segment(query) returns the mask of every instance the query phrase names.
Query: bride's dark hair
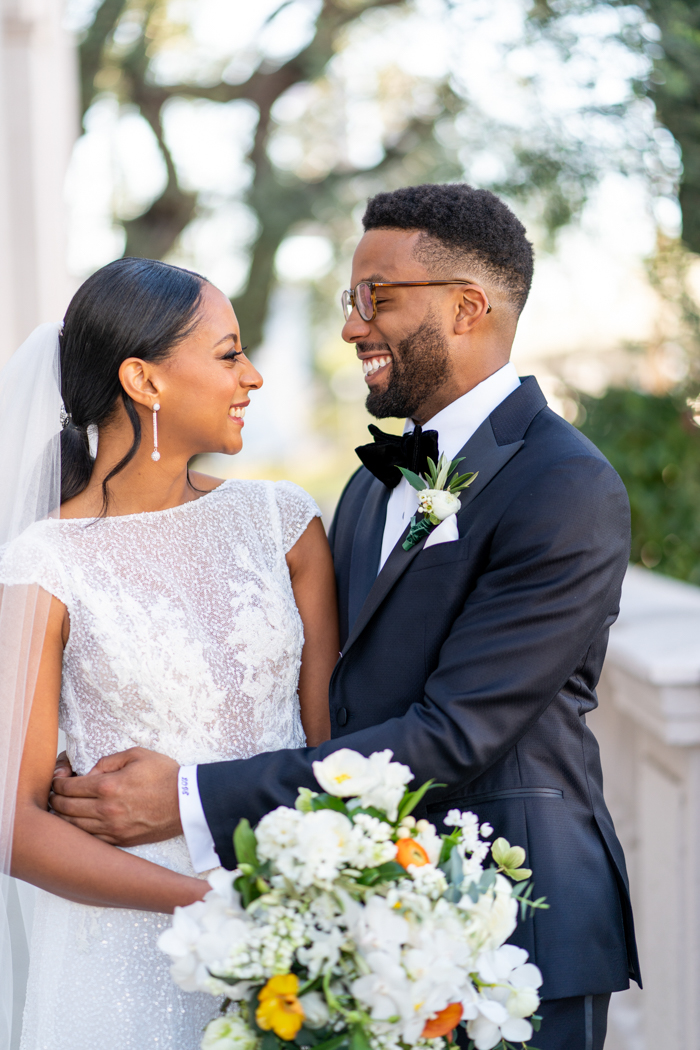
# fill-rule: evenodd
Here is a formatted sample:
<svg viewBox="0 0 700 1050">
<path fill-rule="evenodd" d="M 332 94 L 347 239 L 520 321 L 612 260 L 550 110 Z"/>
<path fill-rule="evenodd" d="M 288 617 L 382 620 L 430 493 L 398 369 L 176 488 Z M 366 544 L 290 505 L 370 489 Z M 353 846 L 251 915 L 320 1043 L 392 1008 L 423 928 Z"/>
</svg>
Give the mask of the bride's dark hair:
<svg viewBox="0 0 700 1050">
<path fill-rule="evenodd" d="M 141 439 L 140 419 L 133 402 L 120 383 L 119 368 L 125 359 L 133 357 L 152 362 L 166 358 L 176 345 L 194 330 L 205 279 L 196 273 L 155 260 L 124 257 L 103 267 L 86 280 L 74 295 L 66 312 L 60 342 L 61 394 L 70 421 L 61 432 L 61 503 L 84 491 L 90 479 L 94 462 L 90 454 L 87 428 L 92 425 L 103 426 L 108 422 L 120 396 L 133 428 L 133 443 L 124 457 L 105 478 L 102 485 L 105 510 L 108 499 L 107 482 L 128 464 L 138 450 Z"/>
</svg>

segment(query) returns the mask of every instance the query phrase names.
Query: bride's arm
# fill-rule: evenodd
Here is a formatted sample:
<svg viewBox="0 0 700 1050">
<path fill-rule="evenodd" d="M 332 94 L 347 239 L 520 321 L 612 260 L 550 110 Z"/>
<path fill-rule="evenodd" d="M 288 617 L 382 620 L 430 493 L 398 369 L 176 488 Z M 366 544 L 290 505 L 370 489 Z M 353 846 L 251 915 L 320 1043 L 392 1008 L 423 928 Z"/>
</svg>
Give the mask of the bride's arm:
<svg viewBox="0 0 700 1050">
<path fill-rule="evenodd" d="M 176 905 L 185 905 L 202 898 L 210 886 L 204 881 L 179 874 L 115 848 L 50 813 L 48 803 L 56 757 L 58 730 L 58 708 L 63 650 L 68 622 L 65 606 L 53 597 L 20 771 L 12 852 L 12 875 L 68 899 L 85 904 L 171 913 Z"/>
<path fill-rule="evenodd" d="M 330 737 L 330 722 L 328 693 L 330 677 L 338 657 L 339 639 L 337 606 L 334 571 L 330 550 L 321 520 L 317 517 L 312 519 L 300 538 L 286 555 L 295 599 L 303 622 L 305 640 L 299 682 L 299 692 L 302 721 L 308 744 L 315 747 Z"/>
</svg>

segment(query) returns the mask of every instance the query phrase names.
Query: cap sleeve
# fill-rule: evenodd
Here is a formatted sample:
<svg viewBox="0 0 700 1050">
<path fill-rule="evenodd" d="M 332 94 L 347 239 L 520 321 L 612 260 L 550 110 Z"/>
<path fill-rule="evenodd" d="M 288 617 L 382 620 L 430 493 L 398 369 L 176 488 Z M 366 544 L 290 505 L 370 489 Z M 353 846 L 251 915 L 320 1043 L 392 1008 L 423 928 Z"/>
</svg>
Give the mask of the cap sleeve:
<svg viewBox="0 0 700 1050">
<path fill-rule="evenodd" d="M 0 548 L 0 585 L 9 586 L 36 584 L 56 597 L 65 604 L 69 605 L 70 589 L 67 580 L 42 528 L 43 522 L 32 526 L 10 543 Z"/>
<path fill-rule="evenodd" d="M 315 517 L 321 517 L 321 511 L 313 498 L 301 487 L 289 481 L 280 481 L 275 484 L 275 498 L 280 517 L 283 550 L 285 554 L 292 548 L 301 536 L 311 520 Z"/>
</svg>

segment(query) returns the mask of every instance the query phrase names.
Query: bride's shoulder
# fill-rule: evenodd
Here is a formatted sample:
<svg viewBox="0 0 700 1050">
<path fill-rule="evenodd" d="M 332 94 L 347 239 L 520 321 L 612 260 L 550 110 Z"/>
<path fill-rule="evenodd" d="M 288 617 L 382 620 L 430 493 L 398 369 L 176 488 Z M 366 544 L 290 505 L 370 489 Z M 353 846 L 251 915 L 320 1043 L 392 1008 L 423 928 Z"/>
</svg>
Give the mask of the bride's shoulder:
<svg viewBox="0 0 700 1050">
<path fill-rule="evenodd" d="M 41 586 L 65 600 L 66 584 L 58 542 L 59 532 L 55 518 L 36 522 L 31 525 L 10 542 L 0 546 L 0 585 L 37 584 Z"/>
<path fill-rule="evenodd" d="M 285 551 L 292 547 L 313 517 L 321 516 L 321 511 L 312 496 L 296 483 L 286 480 L 231 479 L 217 487 L 213 494 L 219 503 L 254 522 L 257 528 L 272 529 L 273 533 L 281 531 L 281 540 Z M 210 499 L 210 495 L 203 498 Z"/>
</svg>

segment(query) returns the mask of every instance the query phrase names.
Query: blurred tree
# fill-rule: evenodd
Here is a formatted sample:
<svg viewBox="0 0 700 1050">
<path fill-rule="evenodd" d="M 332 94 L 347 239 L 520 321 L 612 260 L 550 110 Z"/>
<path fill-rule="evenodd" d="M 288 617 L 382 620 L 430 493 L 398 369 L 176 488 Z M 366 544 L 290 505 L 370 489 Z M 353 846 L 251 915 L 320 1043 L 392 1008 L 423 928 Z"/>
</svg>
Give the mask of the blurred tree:
<svg viewBox="0 0 700 1050">
<path fill-rule="evenodd" d="M 624 44 L 647 60 L 645 72 L 633 81 L 637 96 L 646 97 L 653 101 L 658 122 L 671 133 L 680 148 L 683 169 L 678 172 L 678 196 L 682 217 L 684 242 L 691 251 L 700 253 L 700 2 L 696 0 L 640 0 L 635 5 L 626 0 L 535 0 L 529 14 L 531 22 L 545 37 L 556 42 L 564 55 L 572 53 L 575 18 L 616 9 L 625 15 L 616 33 Z M 652 161 L 646 172 L 655 180 L 660 174 Z"/>
<path fill-rule="evenodd" d="M 600 398 L 580 397 L 585 416 L 580 428 L 604 454 L 620 474 L 629 494 L 632 519 L 632 561 L 675 577 L 700 585 L 700 433 L 683 399 L 670 396 L 661 397 L 623 389 L 610 389 Z"/>
<path fill-rule="evenodd" d="M 411 152 L 417 176 L 450 178 L 460 173 L 434 137 L 436 122 L 459 101 L 446 83 L 438 87 L 439 104 L 428 106 L 421 113 L 409 112 L 399 128 L 385 138 L 382 158 L 369 169 L 360 169 L 341 156 L 322 176 L 302 176 L 274 165 L 269 148 L 275 129 L 273 106 L 290 88 L 319 81 L 339 46 L 339 39 L 348 26 L 371 10 L 401 7 L 405 0 L 321 0 L 310 41 L 294 56 L 278 64 L 260 53 L 254 68 L 241 83 L 233 83 L 221 76 L 213 82 L 167 82 L 153 75 L 153 60 L 163 42 L 180 29 L 169 20 L 167 0 L 102 0 L 80 45 L 80 59 L 83 115 L 107 84 L 122 104 L 136 106 L 152 129 L 165 164 L 168 179 L 162 192 L 139 216 L 121 220 L 126 232 L 125 255 L 162 258 L 171 250 L 197 211 L 197 195 L 184 189 L 163 129 L 163 108 L 172 98 L 204 99 L 218 103 L 247 100 L 257 108 L 257 123 L 247 159 L 253 170 L 245 201 L 256 217 L 257 230 L 250 251 L 250 266 L 246 286 L 233 302 L 247 343 L 254 348 L 260 343 L 274 276 L 274 260 L 278 248 L 291 229 L 300 223 L 317 219 L 343 198 L 343 191 L 359 174 L 391 180 L 391 171 Z M 295 0 L 283 0 L 265 22 L 269 23 Z"/>
</svg>

